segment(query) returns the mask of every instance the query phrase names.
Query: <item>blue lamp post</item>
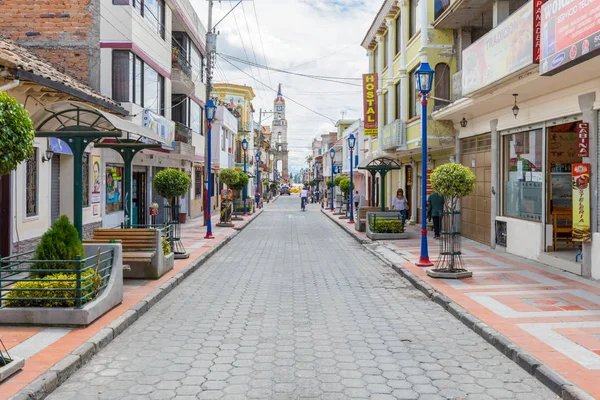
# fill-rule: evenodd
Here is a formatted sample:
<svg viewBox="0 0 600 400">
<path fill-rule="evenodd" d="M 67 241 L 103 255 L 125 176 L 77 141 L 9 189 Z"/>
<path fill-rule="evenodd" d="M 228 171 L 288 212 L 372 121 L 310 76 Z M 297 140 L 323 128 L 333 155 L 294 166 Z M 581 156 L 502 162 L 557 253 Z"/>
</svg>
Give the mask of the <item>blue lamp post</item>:
<svg viewBox="0 0 600 400">
<path fill-rule="evenodd" d="M 350 215 L 348 223 L 353 223 L 355 222 L 353 218 L 354 217 L 353 196 L 354 189 L 353 180 L 353 151 L 355 147 L 356 143 L 356 139 L 353 133 L 348 136 L 348 145 L 350 152 Z"/>
<path fill-rule="evenodd" d="M 247 172 L 246 168 L 247 156 L 248 142 L 246 138 L 244 138 L 242 142 L 242 147 L 244 154 L 244 174 L 248 173 Z M 243 189 L 243 216 L 247 216 L 247 184 Z"/>
<path fill-rule="evenodd" d="M 260 184 L 260 172 L 259 168 L 260 158 L 260 153 L 256 153 L 255 157 L 256 165 L 256 172 L 257 170 L 256 178 L 257 176 L 256 191 L 258 197 L 260 194 L 259 186 Z"/>
<path fill-rule="evenodd" d="M 427 233 L 426 219 L 427 185 L 427 107 L 428 102 L 427 99 L 433 85 L 434 73 L 430 66 L 427 62 L 421 62 L 420 66 L 416 72 L 417 88 L 421 95 L 421 123 L 422 137 L 421 141 L 422 151 L 422 161 L 421 208 L 422 213 L 421 218 L 422 222 L 421 231 L 421 251 L 420 258 L 416 265 L 420 267 L 428 267 L 433 265 L 429 258 L 428 252 Z"/>
<path fill-rule="evenodd" d="M 331 163 L 331 203 L 330 212 L 334 212 L 334 165 L 335 151 L 332 147 L 329 152 Z"/>
<path fill-rule="evenodd" d="M 208 145 L 207 160 L 205 160 L 205 164 L 208 169 L 208 179 L 206 183 L 206 188 L 207 198 L 205 206 L 207 211 L 207 218 L 206 225 L 207 229 L 205 239 L 215 239 L 212 233 L 211 212 L 212 207 L 211 202 L 212 193 L 211 195 L 211 186 L 212 176 L 211 172 L 212 166 L 211 145 L 212 123 L 215 117 L 217 107 L 216 106 L 212 99 L 209 99 L 205 106 L 205 110 L 207 123 L 207 139 Z"/>
</svg>

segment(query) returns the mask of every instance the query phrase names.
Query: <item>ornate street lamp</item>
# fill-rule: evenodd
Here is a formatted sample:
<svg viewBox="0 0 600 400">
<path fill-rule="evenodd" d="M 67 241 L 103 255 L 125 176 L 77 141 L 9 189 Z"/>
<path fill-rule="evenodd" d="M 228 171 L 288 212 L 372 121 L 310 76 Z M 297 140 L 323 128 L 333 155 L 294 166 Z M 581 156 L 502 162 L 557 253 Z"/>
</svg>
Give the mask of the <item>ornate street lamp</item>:
<svg viewBox="0 0 600 400">
<path fill-rule="evenodd" d="M 434 265 L 429 259 L 428 251 L 426 217 L 427 189 L 427 169 L 428 165 L 427 148 L 427 99 L 433 86 L 434 72 L 426 61 L 422 61 L 416 72 L 417 89 L 420 91 L 422 109 L 421 112 L 421 123 L 422 137 L 421 141 L 422 151 L 422 178 L 421 209 L 422 213 L 421 218 L 421 251 L 420 258 L 416 265 L 422 267 L 428 267 Z"/>
<path fill-rule="evenodd" d="M 242 141 L 242 147 L 244 154 L 244 174 L 248 173 L 247 172 L 246 168 L 247 162 L 247 156 L 248 142 L 246 138 L 245 137 Z M 243 216 L 247 216 L 247 184 L 243 189 Z"/>
<path fill-rule="evenodd" d="M 212 121 L 214 120 L 217 108 L 212 99 L 209 99 L 205 106 L 205 110 L 207 123 L 207 139 L 208 145 L 207 160 L 205 160 L 205 167 L 209 169 L 207 175 L 209 179 L 205 182 L 206 186 L 207 199 L 205 206 L 207 211 L 206 215 L 207 215 L 206 225 L 207 229 L 205 239 L 215 239 L 212 233 L 211 212 L 211 182 L 212 178 L 211 169 L 212 165 L 211 150 Z"/>
<path fill-rule="evenodd" d="M 256 170 L 257 172 L 256 177 L 257 175 L 256 191 L 257 195 L 260 195 L 259 185 L 260 183 L 260 172 L 259 168 L 260 158 L 260 153 L 256 153 L 255 157 L 256 163 Z"/>
<path fill-rule="evenodd" d="M 329 152 L 331 163 L 331 205 L 330 212 L 334 212 L 334 165 L 335 151 L 332 147 Z"/>
<path fill-rule="evenodd" d="M 350 152 L 350 215 L 348 223 L 353 223 L 355 222 L 353 218 L 354 217 L 353 196 L 354 189 L 353 180 L 353 151 L 355 147 L 356 143 L 356 139 L 354 134 L 350 134 L 348 138 L 348 145 Z"/>
</svg>

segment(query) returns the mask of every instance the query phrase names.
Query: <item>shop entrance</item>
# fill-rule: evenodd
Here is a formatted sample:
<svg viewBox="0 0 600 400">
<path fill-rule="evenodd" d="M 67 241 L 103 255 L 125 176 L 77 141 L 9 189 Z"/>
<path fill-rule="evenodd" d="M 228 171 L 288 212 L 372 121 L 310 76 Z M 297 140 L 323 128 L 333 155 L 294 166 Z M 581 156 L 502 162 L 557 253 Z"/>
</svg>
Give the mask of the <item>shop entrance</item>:
<svg viewBox="0 0 600 400">
<path fill-rule="evenodd" d="M 578 155 L 578 139 L 576 131 L 577 122 L 570 122 L 548 128 L 547 133 L 548 148 L 547 159 L 547 190 L 547 220 L 551 227 L 552 234 L 547 236 L 546 247 L 547 251 L 556 252 L 559 257 L 574 261 L 576 255 L 579 251 L 579 243 L 572 242 L 572 186 L 571 182 L 572 164 L 581 163 L 582 159 Z"/>
<path fill-rule="evenodd" d="M 146 172 L 134 171 L 132 179 L 132 224 L 135 225 L 139 224 L 143 225 L 146 224 L 146 212 L 147 208 L 146 203 Z"/>
<path fill-rule="evenodd" d="M 473 240 L 486 244 L 490 244 L 491 232 L 491 166 L 492 162 L 491 149 L 491 134 L 485 134 L 465 139 L 461 141 L 462 164 L 469 167 L 476 177 L 476 188 L 473 194 L 462 199 L 461 208 L 461 229 L 462 235 Z"/>
</svg>

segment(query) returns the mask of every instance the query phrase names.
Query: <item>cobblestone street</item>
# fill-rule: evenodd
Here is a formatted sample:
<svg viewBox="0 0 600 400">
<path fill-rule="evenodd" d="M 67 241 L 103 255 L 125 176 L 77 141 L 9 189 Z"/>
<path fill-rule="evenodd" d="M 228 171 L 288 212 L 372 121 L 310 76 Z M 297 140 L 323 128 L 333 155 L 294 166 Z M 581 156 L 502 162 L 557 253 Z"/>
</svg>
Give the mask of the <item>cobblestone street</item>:
<svg viewBox="0 0 600 400">
<path fill-rule="evenodd" d="M 144 315 L 48 397 L 53 400 L 84 399 L 396 399 L 511 399 L 532 400 L 557 398 L 552 392 L 440 307 L 432 302 L 365 250 L 353 239 L 320 213 L 317 205 L 309 204 L 305 213 L 301 213 L 299 197 L 281 198 L 197 271 Z"/>
</svg>

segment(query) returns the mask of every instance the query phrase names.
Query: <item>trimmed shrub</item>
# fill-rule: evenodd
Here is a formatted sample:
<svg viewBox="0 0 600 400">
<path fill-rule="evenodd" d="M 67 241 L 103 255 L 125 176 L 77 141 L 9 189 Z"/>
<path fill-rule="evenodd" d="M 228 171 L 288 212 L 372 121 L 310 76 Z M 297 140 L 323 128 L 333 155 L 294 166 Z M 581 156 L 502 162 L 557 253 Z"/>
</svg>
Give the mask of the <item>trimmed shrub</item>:
<svg viewBox="0 0 600 400">
<path fill-rule="evenodd" d="M 339 187 L 340 186 L 340 182 L 346 177 L 342 175 L 337 175 L 334 179 L 334 185 Z"/>
<path fill-rule="evenodd" d="M 167 256 L 171 254 L 171 247 L 169 243 L 166 239 L 167 238 L 162 237 L 161 240 L 162 248 L 164 256 Z"/>
<path fill-rule="evenodd" d="M 238 171 L 234 169 L 230 168 L 224 168 L 226 169 L 222 169 L 219 173 L 219 180 L 226 185 L 228 189 L 233 189 L 233 186 L 239 181 L 240 175 Z"/>
<path fill-rule="evenodd" d="M 325 182 L 327 189 L 331 189 L 332 183 L 331 179 L 329 178 L 327 178 Z"/>
<path fill-rule="evenodd" d="M 350 180 L 347 176 L 340 181 L 339 186 L 340 190 L 346 195 L 350 194 L 351 186 Z"/>
<path fill-rule="evenodd" d="M 10 291 L 5 297 L 5 305 L 8 307 L 75 307 L 75 300 L 67 300 L 76 296 L 76 273 L 54 273 L 43 278 L 30 281 L 22 281 L 15 284 L 13 289 L 30 289 L 28 290 Z M 81 292 L 82 297 L 94 292 L 96 288 L 102 286 L 103 282 L 102 278 L 99 274 L 95 274 L 94 268 L 91 268 L 82 273 L 82 280 L 81 287 L 84 288 Z M 97 296 L 93 295 L 82 300 L 82 304 L 90 301 Z M 33 300 L 10 300 L 10 298 L 30 298 Z M 51 299 L 56 300 L 35 300 L 36 298 Z M 65 289 L 63 290 L 47 290 L 49 289 Z"/>
<path fill-rule="evenodd" d="M 190 186 L 191 179 L 185 172 L 178 170 L 169 168 L 158 172 L 153 178 L 152 181 L 153 186 L 157 193 L 168 201 L 170 205 L 175 205 L 175 199 L 186 194 Z"/>
<path fill-rule="evenodd" d="M 32 155 L 34 150 L 34 146 L 35 130 L 28 111 L 14 98 L 9 95 L 5 92 L 0 92 L 0 175 L 5 175 L 16 169 L 19 164 L 24 161 Z"/>
<path fill-rule="evenodd" d="M 85 257 L 85 252 L 77 230 L 70 222 L 67 216 L 63 215 L 53 223 L 50 229 L 43 234 L 35 252 L 34 260 L 75 260 L 76 256 Z M 77 269 L 77 263 L 51 262 L 45 263 L 31 263 L 31 269 L 42 269 L 46 270 L 67 269 Z M 36 272 L 31 274 L 34 277 L 43 277 L 53 272 Z"/>
<path fill-rule="evenodd" d="M 455 211 L 459 198 L 470 195 L 475 190 L 476 178 L 469 168 L 460 164 L 445 164 L 435 168 L 431 175 L 431 183 L 433 190 L 443 196 L 446 204 L 450 211 Z"/>
<path fill-rule="evenodd" d="M 249 178 L 248 175 L 240 171 L 237 171 L 238 175 L 238 181 L 234 184 L 231 185 L 230 189 L 235 190 L 242 190 L 247 186 L 249 182 Z"/>
<path fill-rule="evenodd" d="M 377 219 L 376 223 L 370 222 L 370 228 L 371 232 L 376 233 L 404 233 L 404 227 L 401 220 L 393 220 Z"/>
</svg>

